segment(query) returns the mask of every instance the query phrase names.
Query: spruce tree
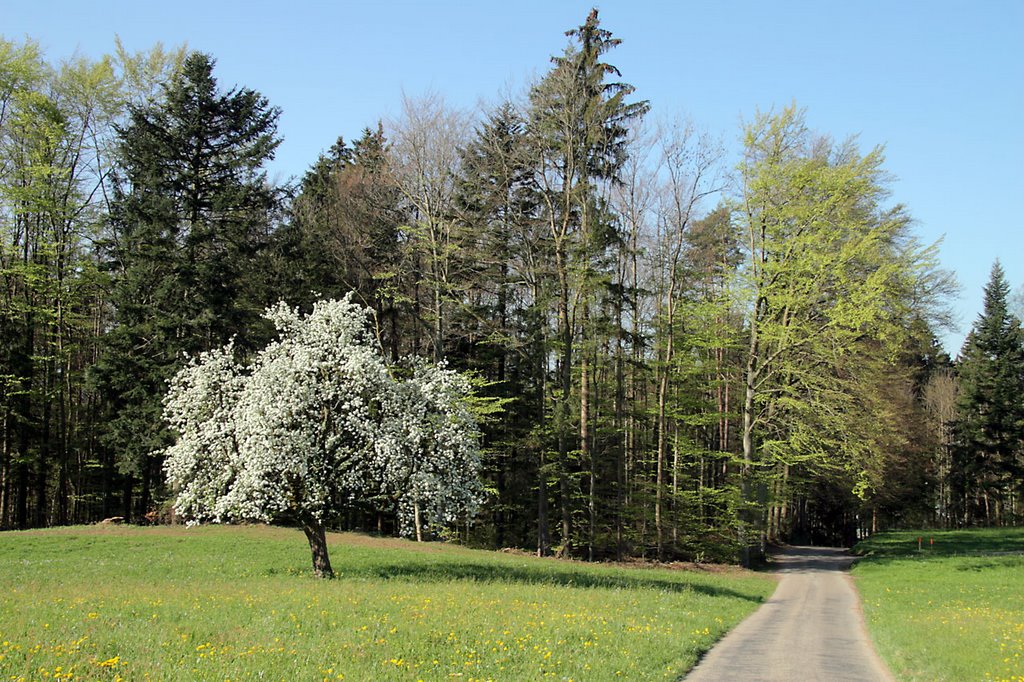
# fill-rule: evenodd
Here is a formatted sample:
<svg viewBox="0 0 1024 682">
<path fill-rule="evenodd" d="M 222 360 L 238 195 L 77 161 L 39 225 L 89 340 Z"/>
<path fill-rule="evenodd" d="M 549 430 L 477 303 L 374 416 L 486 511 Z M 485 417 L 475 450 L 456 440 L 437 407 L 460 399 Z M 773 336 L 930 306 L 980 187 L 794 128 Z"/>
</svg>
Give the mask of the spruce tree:
<svg viewBox="0 0 1024 682">
<path fill-rule="evenodd" d="M 955 500 L 960 523 L 971 524 L 983 521 L 988 524 L 1005 522 L 1011 495 L 1020 494 L 1021 460 L 1024 431 L 1024 340 L 1020 321 L 1008 311 L 1009 288 L 1000 264 L 996 260 L 984 291 L 984 307 L 965 342 L 958 365 L 960 385 L 954 434 L 955 438 L 953 472 Z"/>
<path fill-rule="evenodd" d="M 400 234 L 400 228 L 410 220 L 399 191 L 388 171 L 388 141 L 379 123 L 374 129 L 368 128 L 348 147 L 341 138 L 304 176 L 292 208 L 290 224 L 280 232 L 277 249 L 281 251 L 280 268 L 285 271 L 285 298 L 293 303 L 307 304 L 319 297 L 339 297 L 354 291 L 358 301 L 373 310 L 378 338 L 393 361 L 409 349 L 402 339 L 415 333 L 415 325 L 407 323 L 408 305 L 413 287 L 407 261 L 405 241 Z M 303 263 L 301 268 L 295 268 L 295 262 Z"/>
<path fill-rule="evenodd" d="M 120 469 L 126 476 L 124 513 L 131 514 L 132 477 L 141 476 L 143 487 L 139 508 L 146 511 L 153 474 L 158 470 L 149 455 L 167 443 L 159 412 L 167 382 L 187 356 L 220 346 L 233 337 L 241 350 L 261 344 L 252 334 L 269 299 L 252 264 L 268 241 L 278 194 L 268 183 L 262 166 L 272 158 L 279 141 L 275 133 L 279 113 L 258 92 L 240 87 L 221 94 L 213 74 L 214 60 L 205 54 L 192 53 L 158 103 L 130 108 L 130 122 L 119 131 L 121 164 L 110 217 L 112 238 L 108 251 L 115 281 L 111 299 L 117 326 L 107 335 L 106 350 L 94 373 L 112 411 L 104 442 L 118 455 Z"/>
<path fill-rule="evenodd" d="M 538 488 L 539 470 L 543 456 L 536 439 L 528 438 L 531 429 L 544 422 L 543 369 L 535 359 L 542 354 L 540 323 L 548 299 L 546 270 L 531 267 L 545 260 L 537 254 L 536 216 L 537 198 L 532 182 L 533 166 L 525 151 L 525 122 L 510 102 L 503 102 L 487 114 L 462 152 L 455 201 L 460 234 L 464 237 L 462 253 L 465 299 L 453 317 L 451 326 L 459 330 L 460 341 L 448 356 L 451 363 L 478 372 L 490 382 L 485 390 L 488 396 L 510 401 L 502 418 L 483 423 L 486 445 L 483 469 L 496 498 L 490 509 L 496 546 L 528 546 L 535 537 L 538 547 L 547 547 L 548 539 L 538 537 L 537 514 L 548 492 Z"/>
<path fill-rule="evenodd" d="M 574 501 L 582 495 L 576 484 L 585 477 L 576 464 L 593 469 L 590 427 L 590 386 L 594 370 L 590 311 L 596 291 L 607 281 L 599 270 L 615 237 L 603 191 L 615 182 L 626 159 L 629 125 L 643 117 L 649 107 L 646 101 L 628 102 L 635 89 L 627 83 L 609 80 L 621 75 L 617 68 L 603 60 L 606 54 L 622 42 L 600 26 L 597 9 L 591 11 L 583 25 L 566 33 L 571 40 L 562 55 L 552 59 L 553 68 L 531 91 L 527 132 L 531 153 L 536 160 L 535 180 L 541 200 L 541 212 L 551 250 L 556 322 L 553 336 L 557 361 L 557 389 L 552 410 L 558 455 L 559 500 L 562 552 L 569 552 L 575 540 L 573 531 Z M 589 527 L 593 528 L 593 485 L 587 495 Z M 573 418 L 573 397 L 578 397 L 578 421 Z M 587 537 L 588 551 L 593 547 L 591 531 Z M 573 381 L 578 371 L 578 391 Z"/>
</svg>

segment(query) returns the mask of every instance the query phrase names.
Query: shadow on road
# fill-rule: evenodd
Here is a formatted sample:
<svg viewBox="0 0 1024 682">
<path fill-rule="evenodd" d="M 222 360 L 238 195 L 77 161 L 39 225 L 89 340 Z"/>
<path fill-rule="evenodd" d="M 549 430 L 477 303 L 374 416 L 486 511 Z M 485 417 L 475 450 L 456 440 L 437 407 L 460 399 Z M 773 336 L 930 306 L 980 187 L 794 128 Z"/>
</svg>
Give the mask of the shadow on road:
<svg viewBox="0 0 1024 682">
<path fill-rule="evenodd" d="M 768 568 L 773 571 L 784 573 L 815 571 L 844 571 L 848 569 L 855 559 L 846 548 L 798 546 L 786 546 L 779 549 L 769 555 Z"/>
</svg>

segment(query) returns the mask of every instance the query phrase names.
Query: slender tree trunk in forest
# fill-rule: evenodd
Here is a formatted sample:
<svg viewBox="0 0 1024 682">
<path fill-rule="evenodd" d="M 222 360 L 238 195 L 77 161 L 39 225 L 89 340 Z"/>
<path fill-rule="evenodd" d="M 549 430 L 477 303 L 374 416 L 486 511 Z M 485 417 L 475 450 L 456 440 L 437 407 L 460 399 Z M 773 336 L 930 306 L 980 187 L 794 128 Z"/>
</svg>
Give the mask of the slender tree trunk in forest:
<svg viewBox="0 0 1024 682">
<path fill-rule="evenodd" d="M 17 480 L 16 509 L 15 513 L 16 519 L 16 527 L 20 529 L 26 529 L 28 526 L 28 508 L 29 470 L 27 462 L 23 461 L 17 464 Z"/>
<path fill-rule="evenodd" d="M 423 543 L 421 515 L 420 507 L 418 502 L 414 502 L 413 508 L 414 512 L 415 536 L 418 543 Z"/>
<path fill-rule="evenodd" d="M 325 528 L 322 523 L 314 519 L 307 517 L 302 520 L 303 529 L 308 541 L 311 551 L 312 565 L 315 577 L 320 578 L 333 578 L 334 574 L 329 557 Z"/>
<path fill-rule="evenodd" d="M 540 449 L 539 460 L 538 502 L 537 545 L 537 555 L 541 557 L 550 555 L 550 540 L 548 526 L 548 499 L 545 450 L 542 444 Z"/>
<path fill-rule="evenodd" d="M 551 532 L 548 522 L 548 460 L 546 443 L 542 441 L 539 446 L 537 477 L 537 556 L 546 556 L 551 555 Z M 548 388 L 548 375 L 546 361 L 544 327 L 539 324 L 537 332 L 540 336 L 537 349 L 534 355 L 534 369 L 537 379 L 537 424 L 545 425 L 548 416 L 545 407 L 545 398 Z M 534 284 L 534 300 L 539 302 L 541 294 L 539 285 Z"/>
<path fill-rule="evenodd" d="M 10 500 L 12 489 L 12 474 L 11 461 L 12 443 L 11 432 L 9 428 L 11 411 L 8 407 L 4 412 L 3 423 L 3 440 L 0 444 L 0 529 L 7 530 L 10 526 Z"/>
<path fill-rule="evenodd" d="M 122 511 L 125 521 L 130 521 L 133 517 L 132 500 L 133 496 L 134 478 L 131 474 L 126 474 L 124 477 L 122 493 Z"/>
<path fill-rule="evenodd" d="M 44 398 L 44 406 L 42 420 L 43 425 L 35 475 L 35 506 L 33 523 L 35 527 L 45 527 L 47 523 L 47 487 L 51 454 L 51 406 L 50 401 Z M 50 387 L 50 372 L 48 368 L 44 373 L 44 396 L 48 396 Z"/>
<path fill-rule="evenodd" d="M 623 542 L 623 514 L 627 439 L 627 428 L 624 416 L 625 382 L 624 369 L 624 352 L 622 339 L 623 319 L 622 297 L 616 297 L 616 319 L 618 332 L 616 342 L 615 365 L 615 387 L 613 411 L 614 415 L 614 427 L 620 438 L 616 446 L 616 474 L 615 515 L 616 561 L 622 561 L 624 549 Z"/>
<path fill-rule="evenodd" d="M 784 464 L 783 475 L 780 487 L 782 491 L 782 500 L 779 515 L 779 522 L 782 535 L 788 536 L 789 525 L 788 521 L 789 513 L 789 496 L 788 481 L 790 472 L 790 468 L 789 464 Z"/>
<path fill-rule="evenodd" d="M 657 555 L 660 560 L 664 557 L 663 491 L 664 483 L 664 471 L 666 462 L 668 441 L 667 434 L 668 424 L 667 405 L 670 369 L 674 352 L 674 302 L 675 276 L 671 273 L 667 300 L 666 343 L 662 364 L 658 390 L 658 431 L 654 511 L 657 543 Z"/>
<path fill-rule="evenodd" d="M 752 325 L 750 346 L 745 375 L 745 384 L 743 414 L 743 420 L 741 484 L 741 503 L 743 507 L 740 511 L 740 524 L 741 564 L 748 568 L 751 564 L 751 528 L 753 516 L 747 507 L 752 503 L 752 490 L 751 479 L 754 447 L 753 442 L 754 403 L 757 374 L 757 355 L 758 345 L 756 323 Z"/>
<path fill-rule="evenodd" d="M 101 456 L 103 464 L 103 484 L 101 514 L 101 519 L 105 519 L 114 515 L 112 511 L 116 503 L 115 480 L 115 473 L 113 456 L 107 448 L 103 447 Z"/>
<path fill-rule="evenodd" d="M 139 505 L 138 515 L 140 519 L 144 519 L 146 514 L 150 511 L 149 506 L 150 506 L 152 483 L 153 478 L 152 469 L 156 459 L 147 456 L 143 462 L 142 473 L 142 487 Z"/>
<path fill-rule="evenodd" d="M 587 546 L 588 560 L 593 560 L 594 546 L 595 508 L 594 492 L 595 488 L 593 458 L 590 446 L 589 431 L 590 407 L 589 398 L 590 376 L 589 354 L 585 344 L 587 329 L 588 311 L 584 303 L 580 360 L 581 371 L 580 384 L 580 424 L 579 428 L 580 446 L 580 461 L 588 466 L 589 470 L 588 513 L 588 535 Z"/>
<path fill-rule="evenodd" d="M 548 556 L 550 552 L 550 539 L 548 511 L 548 480 L 546 447 L 543 441 L 539 446 L 538 471 L 538 487 L 537 552 L 538 556 Z M 547 374 L 545 364 L 544 342 L 542 337 L 538 342 L 539 348 L 534 354 L 535 370 L 537 378 L 537 392 L 536 399 L 538 424 L 544 425 L 546 420 L 545 402 Z M 534 301 L 539 300 L 540 292 L 536 287 L 534 293 Z"/>
<path fill-rule="evenodd" d="M 561 394 L 557 408 L 557 422 L 559 457 L 559 475 L 561 530 L 561 544 L 560 557 L 568 554 L 571 548 L 571 529 L 569 477 L 569 409 L 572 386 L 572 353 L 573 331 L 569 315 L 569 286 L 564 257 L 558 256 L 556 260 L 558 266 L 560 287 L 559 313 L 561 329 L 562 355 L 559 368 Z"/>
</svg>

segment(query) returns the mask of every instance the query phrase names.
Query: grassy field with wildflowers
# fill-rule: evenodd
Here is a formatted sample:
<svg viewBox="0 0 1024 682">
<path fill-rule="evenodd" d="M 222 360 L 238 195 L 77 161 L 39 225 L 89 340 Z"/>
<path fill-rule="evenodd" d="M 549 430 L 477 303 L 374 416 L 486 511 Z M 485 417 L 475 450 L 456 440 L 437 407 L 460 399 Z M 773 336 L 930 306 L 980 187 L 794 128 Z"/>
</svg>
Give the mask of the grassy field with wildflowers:
<svg viewBox="0 0 1024 682">
<path fill-rule="evenodd" d="M 906 680 L 981 680 L 1024 681 L 1024 527 L 954 531 L 911 531 L 879 534 L 857 545 L 855 552 L 863 556 L 852 570 L 860 593 L 868 626 L 877 648 L 897 677 Z"/>
<path fill-rule="evenodd" d="M 537 680 L 676 679 L 692 666 L 700 654 L 768 597 L 776 584 L 768 577 L 731 568 L 681 570 L 594 565 L 346 534 L 330 535 L 331 558 L 339 577 L 331 582 L 313 579 L 305 539 L 300 531 L 273 527 L 140 528 L 98 526 L 0 533 L 0 680 L 90 679 L 95 680 Z"/>
</svg>

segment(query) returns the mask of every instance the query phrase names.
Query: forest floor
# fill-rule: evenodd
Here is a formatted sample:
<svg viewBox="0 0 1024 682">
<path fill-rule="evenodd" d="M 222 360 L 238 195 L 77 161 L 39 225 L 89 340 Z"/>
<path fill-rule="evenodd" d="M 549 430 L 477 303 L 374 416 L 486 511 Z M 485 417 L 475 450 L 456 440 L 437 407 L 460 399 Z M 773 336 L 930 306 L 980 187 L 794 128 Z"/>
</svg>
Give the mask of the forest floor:
<svg viewBox="0 0 1024 682">
<path fill-rule="evenodd" d="M 1018 682 L 1024 680 L 1024 527 L 942 531 L 909 531 L 878 534 L 860 543 L 854 551 L 863 555 L 852 571 L 862 598 L 867 623 L 880 654 L 901 680 L 976 680 Z"/>
<path fill-rule="evenodd" d="M 680 570 L 599 565 L 348 534 L 328 536 L 336 580 L 313 579 L 308 546 L 301 531 L 276 527 L 128 527 L 94 526 L 0 533 L 0 680 L 74 679 L 107 680 L 239 680 L 252 678 L 318 680 L 544 680 L 679 679 L 712 644 L 764 602 L 777 584 L 772 577 L 735 568 Z"/>
<path fill-rule="evenodd" d="M 847 572 L 853 558 L 843 549 L 811 547 L 789 547 L 772 557 L 772 569 L 782 577 L 776 590 L 768 602 L 731 632 L 708 653 L 685 680 L 692 681 L 753 680 L 786 682 L 794 680 L 850 681 L 883 681 L 894 679 L 875 652 L 865 629 L 857 593 Z"/>
</svg>

